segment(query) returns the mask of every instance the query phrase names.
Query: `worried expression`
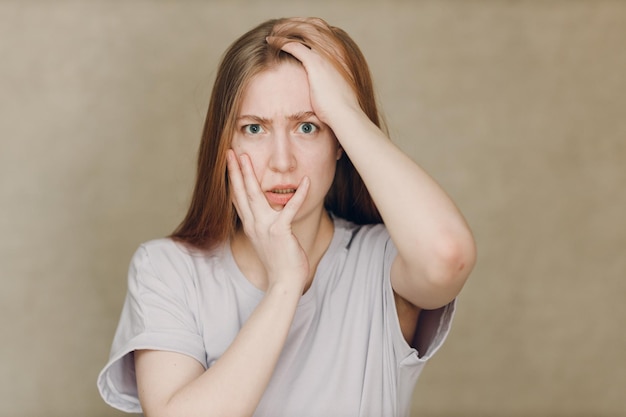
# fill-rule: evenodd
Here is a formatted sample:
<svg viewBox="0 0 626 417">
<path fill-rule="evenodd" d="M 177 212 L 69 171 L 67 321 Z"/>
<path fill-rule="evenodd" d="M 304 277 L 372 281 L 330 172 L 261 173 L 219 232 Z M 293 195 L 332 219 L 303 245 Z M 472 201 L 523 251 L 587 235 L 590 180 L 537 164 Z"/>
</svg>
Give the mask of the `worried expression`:
<svg viewBox="0 0 626 417">
<path fill-rule="evenodd" d="M 341 155 L 341 149 L 331 129 L 320 121 L 312 110 L 307 75 L 302 65 L 294 62 L 284 62 L 260 73 L 253 78 L 244 92 L 231 147 L 237 155 L 248 154 L 252 163 L 254 172 L 261 188 L 269 204 L 275 209 L 279 210 L 290 200 L 303 177 L 308 176 L 311 183 L 307 197 L 299 212 L 298 217 L 322 210 L 325 197 L 334 179 L 336 163 Z"/>
</svg>

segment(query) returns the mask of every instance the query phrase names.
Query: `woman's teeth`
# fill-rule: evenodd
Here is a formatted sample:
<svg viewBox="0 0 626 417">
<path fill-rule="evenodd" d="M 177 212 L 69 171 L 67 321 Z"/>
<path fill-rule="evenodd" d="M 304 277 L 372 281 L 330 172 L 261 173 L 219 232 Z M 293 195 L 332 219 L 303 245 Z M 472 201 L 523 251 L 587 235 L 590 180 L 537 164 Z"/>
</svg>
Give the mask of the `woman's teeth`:
<svg viewBox="0 0 626 417">
<path fill-rule="evenodd" d="M 296 190 L 294 189 L 276 189 L 271 191 L 272 193 L 281 194 L 288 194 L 295 193 Z"/>
</svg>

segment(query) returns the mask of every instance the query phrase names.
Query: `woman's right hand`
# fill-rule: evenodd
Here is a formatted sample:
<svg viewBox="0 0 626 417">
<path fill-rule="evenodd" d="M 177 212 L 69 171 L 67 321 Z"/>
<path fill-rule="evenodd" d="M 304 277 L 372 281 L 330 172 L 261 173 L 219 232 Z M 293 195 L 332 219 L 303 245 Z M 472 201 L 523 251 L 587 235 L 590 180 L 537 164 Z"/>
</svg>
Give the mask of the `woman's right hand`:
<svg viewBox="0 0 626 417">
<path fill-rule="evenodd" d="M 252 244 L 258 256 L 265 268 L 269 288 L 277 283 L 285 283 L 289 285 L 299 285 L 299 290 L 301 294 L 308 280 L 310 267 L 306 254 L 292 230 L 292 223 L 295 216 L 307 196 L 310 182 L 309 177 L 304 177 L 299 185 L 295 194 L 281 210 L 276 210 L 271 207 L 262 191 L 253 169 L 249 155 L 243 154 L 238 157 L 232 149 L 227 151 L 227 160 L 231 194 L 233 202 L 243 225 L 244 232 Z"/>
</svg>

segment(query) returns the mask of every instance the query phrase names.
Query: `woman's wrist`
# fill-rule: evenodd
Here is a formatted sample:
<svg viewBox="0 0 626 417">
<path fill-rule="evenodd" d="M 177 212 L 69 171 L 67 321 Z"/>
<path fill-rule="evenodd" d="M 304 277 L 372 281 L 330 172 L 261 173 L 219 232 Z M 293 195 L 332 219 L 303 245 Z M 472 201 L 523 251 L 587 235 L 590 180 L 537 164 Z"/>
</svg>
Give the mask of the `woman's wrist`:
<svg viewBox="0 0 626 417">
<path fill-rule="evenodd" d="M 305 283 L 291 277 L 289 278 L 275 281 L 270 283 L 268 287 L 266 292 L 266 296 L 271 296 L 278 297 L 286 299 L 290 299 L 292 298 L 299 299 L 303 292 Z"/>
</svg>

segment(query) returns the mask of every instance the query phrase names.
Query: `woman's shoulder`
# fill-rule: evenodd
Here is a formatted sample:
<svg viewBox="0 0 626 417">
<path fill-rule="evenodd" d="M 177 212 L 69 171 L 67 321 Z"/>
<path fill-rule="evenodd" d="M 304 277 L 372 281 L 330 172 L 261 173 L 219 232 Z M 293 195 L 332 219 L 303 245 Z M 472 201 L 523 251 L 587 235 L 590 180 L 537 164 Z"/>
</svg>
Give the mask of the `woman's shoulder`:
<svg viewBox="0 0 626 417">
<path fill-rule="evenodd" d="M 384 223 L 370 224 L 357 224 L 355 223 L 340 217 L 333 216 L 333 218 L 335 229 L 335 233 L 342 242 L 342 246 L 348 248 L 368 246 L 374 244 L 375 242 L 386 243 L 390 238 Z"/>
<path fill-rule="evenodd" d="M 213 249 L 207 250 L 196 248 L 168 237 L 145 241 L 140 244 L 135 252 L 131 261 L 131 268 L 140 269 L 147 271 L 151 271 L 155 276 L 169 276 L 173 275 L 182 276 L 195 276 L 199 265 L 215 262 L 219 262 L 222 245 Z"/>
<path fill-rule="evenodd" d="M 333 215 L 331 215 L 333 220 L 336 233 L 343 233 L 353 235 L 359 234 L 364 236 L 368 236 L 388 233 L 384 223 L 362 224 L 358 224 L 344 218 Z"/>
<path fill-rule="evenodd" d="M 212 249 L 204 249 L 198 248 L 179 240 L 174 239 L 170 237 L 164 237 L 146 241 L 140 244 L 136 252 L 145 252 L 152 255 L 166 256 L 171 259 L 184 258 L 194 259 L 192 258 L 209 258 L 216 255 L 221 249 L 222 245 L 220 245 Z"/>
<path fill-rule="evenodd" d="M 179 243 L 171 238 L 167 237 L 157 238 L 148 240 L 140 243 L 139 247 L 148 250 L 178 250 Z"/>
</svg>

